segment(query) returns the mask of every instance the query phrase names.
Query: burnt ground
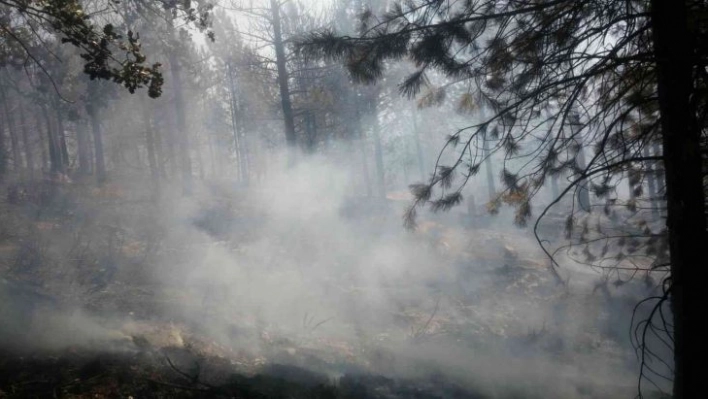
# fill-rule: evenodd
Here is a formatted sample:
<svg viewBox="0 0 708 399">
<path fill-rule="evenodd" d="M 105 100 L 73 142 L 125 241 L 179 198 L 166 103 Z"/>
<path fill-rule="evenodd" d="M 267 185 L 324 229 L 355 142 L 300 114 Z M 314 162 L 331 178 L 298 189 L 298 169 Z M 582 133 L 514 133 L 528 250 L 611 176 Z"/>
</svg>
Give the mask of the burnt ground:
<svg viewBox="0 0 708 399">
<path fill-rule="evenodd" d="M 20 356 L 4 353 L 0 362 L 0 397 L 7 398 L 219 398 L 410 398 L 485 398 L 479 393 L 471 392 L 445 380 L 440 376 L 414 380 L 394 379 L 368 374 L 346 374 L 335 380 L 324 375 L 293 366 L 272 364 L 253 374 L 238 373 L 228 359 L 199 356 L 180 348 L 166 348 L 159 351 L 148 351 L 112 353 L 74 350 L 68 349 L 57 353 L 27 354 Z M 192 363 L 198 356 L 200 361 Z"/>
<path fill-rule="evenodd" d="M 545 398 L 543 390 L 530 391 L 510 380 L 494 393 L 465 379 L 474 372 L 461 363 L 453 374 L 431 365 L 412 373 L 393 372 L 403 364 L 409 367 L 426 356 L 405 357 L 407 351 L 431 344 L 454 342 L 470 354 L 499 351 L 511 359 L 525 359 L 532 369 L 539 358 L 560 370 L 580 365 L 593 374 L 598 357 L 609 370 L 620 369 L 628 357 L 621 345 L 625 330 L 610 331 L 600 322 L 614 307 L 593 295 L 572 295 L 558 287 L 533 242 L 520 235 L 491 229 L 485 217 L 466 226 L 443 222 L 423 223 L 417 234 L 421 244 L 437 250 L 441 275 L 453 276 L 454 286 L 449 280 L 433 281 L 426 289 L 431 299 L 398 303 L 381 327 L 362 317 L 369 330 L 357 331 L 357 341 L 312 334 L 327 319 L 303 319 L 304 336 L 262 325 L 240 314 L 208 314 L 187 317 L 174 310 L 224 299 L 218 295 L 211 299 L 188 292 L 177 282 L 155 281 L 146 271 L 162 258 L 187 259 L 192 247 L 170 245 L 166 231 L 152 215 L 156 213 L 150 202 L 123 197 L 118 191 L 75 188 L 53 196 L 49 204 L 30 197 L 22 204 L 0 203 L 0 266 L 3 278 L 0 292 L 0 398 L 185 398 L 206 397 L 255 398 Z M 192 223 L 198 228 L 209 227 L 208 234 L 225 243 L 244 243 L 260 234 L 261 218 L 231 199 L 219 203 Z M 634 381 L 616 387 L 581 376 L 579 380 L 556 382 L 571 386 L 564 397 L 593 398 L 633 397 Z M 343 300 L 361 304 L 361 288 L 343 278 L 332 287 Z M 392 297 L 410 290 L 403 280 L 385 287 Z M 205 326 L 224 323 L 233 321 L 217 340 Z M 83 313 L 58 323 L 51 317 L 70 314 L 78 307 Z M 555 310 L 542 318 L 528 316 L 540 308 Z M 409 346 L 395 352 L 384 349 L 401 341 Z M 119 322 L 100 319 L 107 314 L 120 315 Z M 360 224 L 356 209 L 344 209 L 350 216 Z M 578 314 L 591 315 L 587 320 L 574 320 Z M 236 341 L 244 343 L 240 348 L 229 344 Z"/>
</svg>

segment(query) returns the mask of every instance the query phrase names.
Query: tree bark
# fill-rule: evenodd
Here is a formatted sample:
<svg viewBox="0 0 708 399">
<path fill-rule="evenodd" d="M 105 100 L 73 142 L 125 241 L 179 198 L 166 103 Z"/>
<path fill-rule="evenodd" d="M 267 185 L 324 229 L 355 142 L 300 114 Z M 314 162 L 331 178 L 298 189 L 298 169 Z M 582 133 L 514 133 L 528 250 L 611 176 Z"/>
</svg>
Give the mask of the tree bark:
<svg viewBox="0 0 708 399">
<path fill-rule="evenodd" d="M 378 114 L 374 105 L 373 120 L 373 127 L 374 151 L 376 166 L 377 188 L 379 197 L 385 198 L 386 194 L 385 178 L 385 174 L 383 158 L 383 152 L 380 134 L 380 127 L 378 119 Z"/>
<path fill-rule="evenodd" d="M 274 45 L 276 56 L 276 62 L 281 101 L 285 128 L 286 144 L 291 151 L 296 147 L 296 136 L 292 106 L 289 87 L 289 75 L 287 69 L 286 62 L 285 45 L 283 40 L 281 24 L 279 0 L 270 0 L 272 20 Z"/>
<path fill-rule="evenodd" d="M 184 96 L 182 76 L 182 67 L 175 49 L 178 40 L 175 36 L 175 30 L 171 14 L 168 10 L 168 21 L 171 35 L 174 42 L 172 48 L 169 53 L 169 59 L 173 88 L 177 127 L 177 145 L 180 159 L 183 188 L 183 192 L 188 195 L 192 190 L 192 167 L 189 149 L 189 140 L 187 130 L 186 109 L 184 100 Z"/>
<path fill-rule="evenodd" d="M 647 162 L 645 167 L 646 169 L 644 174 L 647 181 L 647 187 L 648 191 L 647 196 L 649 200 L 651 208 L 652 215 L 658 218 L 659 212 L 660 202 L 657 195 L 656 181 L 654 163 L 653 161 Z M 647 158 L 652 155 L 650 149 L 647 144 L 643 149 L 643 156 Z"/>
<path fill-rule="evenodd" d="M 494 179 L 494 174 L 492 165 L 491 160 L 491 156 L 487 137 L 486 132 L 482 136 L 483 144 L 482 142 L 483 151 L 483 155 L 485 159 L 485 166 L 487 178 L 487 182 L 489 197 L 489 201 L 493 201 L 496 196 L 496 191 Z"/>
<path fill-rule="evenodd" d="M 708 292 L 704 287 L 708 277 L 708 269 L 705 264 L 705 249 L 707 242 L 705 204 L 700 147 L 700 130 L 691 96 L 695 95 L 692 74 L 692 58 L 696 35 L 689 31 L 686 2 L 681 1 L 675 2 L 651 0 L 651 18 L 654 52 L 656 59 L 657 85 L 661 123 L 667 204 L 667 222 L 671 263 L 670 298 L 673 313 L 674 353 L 674 377 L 673 398 L 678 399 L 696 396 L 705 389 L 705 374 L 700 366 L 708 356 L 708 320 L 705 316 L 704 306 L 708 301 Z"/>
<path fill-rule="evenodd" d="M 35 168 L 34 160 L 29 131 L 27 127 L 27 122 L 25 118 L 24 109 L 24 104 L 20 103 L 18 105 L 20 127 L 22 135 L 22 141 L 25 153 L 25 158 L 27 166 L 29 179 L 34 177 L 34 166 Z"/>
<path fill-rule="evenodd" d="M 356 101 L 356 111 L 355 115 L 357 132 L 359 145 L 359 149 L 362 167 L 363 177 L 367 198 L 372 196 L 372 190 L 369 172 L 367 159 L 366 142 L 365 134 L 363 129 L 361 125 L 361 114 L 359 108 L 360 102 L 358 98 L 354 101 Z"/>
<path fill-rule="evenodd" d="M 4 135 L 4 131 L 0 128 L 0 178 L 4 177 L 6 173 L 7 169 L 7 160 L 6 147 Z"/>
<path fill-rule="evenodd" d="M 425 166 L 423 153 L 417 121 L 417 114 L 416 110 L 413 110 L 412 113 L 413 131 L 416 150 L 416 157 L 419 174 L 421 181 L 425 181 Z"/>
<path fill-rule="evenodd" d="M 60 153 L 60 157 L 62 164 L 62 171 L 65 172 L 70 163 L 69 160 L 69 156 L 66 138 L 66 135 L 64 123 L 64 117 L 58 102 L 59 100 L 55 98 L 54 105 L 54 109 L 56 116 L 56 128 L 55 134 L 58 146 Z"/>
<path fill-rule="evenodd" d="M 159 193 L 159 170 L 156 155 L 154 133 L 150 116 L 149 109 L 144 103 L 143 105 L 143 122 L 145 130 L 146 150 L 147 148 L 148 162 L 150 171 L 151 179 L 155 193 Z"/>
<path fill-rule="evenodd" d="M 81 176 L 86 176 L 90 174 L 89 140 L 86 126 L 83 121 L 78 121 L 76 124 L 77 141 L 78 153 L 79 169 L 78 171 Z"/>
<path fill-rule="evenodd" d="M 54 173 L 63 173 L 64 171 L 63 163 L 61 157 L 61 152 L 58 138 L 48 111 L 46 106 L 42 106 L 43 115 L 46 124 L 47 142 L 49 157 L 50 170 Z"/>
<path fill-rule="evenodd" d="M 103 143 L 103 138 L 100 121 L 98 117 L 98 113 L 94 105 L 87 106 L 90 119 L 93 137 L 95 162 L 95 169 L 97 184 L 100 185 L 104 183 L 106 179 L 106 170 Z"/>
<path fill-rule="evenodd" d="M 11 149 L 13 157 L 13 168 L 16 172 L 24 167 L 23 163 L 22 154 L 14 123 L 14 120 L 9 106 L 8 101 L 4 87 L 2 87 L 0 93 L 2 96 L 3 108 L 7 130 L 11 143 Z"/>
<path fill-rule="evenodd" d="M 587 181 L 583 179 L 583 180 L 578 183 L 577 188 L 577 192 L 578 204 L 580 209 L 586 212 L 591 212 L 591 206 L 590 195 L 589 191 L 587 187 Z M 581 142 L 579 144 L 580 147 L 577 154 L 577 163 L 579 170 L 584 171 L 587 166 L 585 156 L 584 147 Z M 634 196 L 633 195 L 633 191 L 630 186 L 630 195 Z"/>
<path fill-rule="evenodd" d="M 229 79 L 230 111 L 232 125 L 232 129 L 234 141 L 234 148 L 238 171 L 238 180 L 242 182 L 247 182 L 247 172 L 243 158 L 242 149 L 242 144 L 240 138 L 240 131 L 238 121 L 238 107 L 235 84 L 233 76 L 233 70 L 231 64 L 231 60 L 227 65 L 227 72 Z"/>
</svg>

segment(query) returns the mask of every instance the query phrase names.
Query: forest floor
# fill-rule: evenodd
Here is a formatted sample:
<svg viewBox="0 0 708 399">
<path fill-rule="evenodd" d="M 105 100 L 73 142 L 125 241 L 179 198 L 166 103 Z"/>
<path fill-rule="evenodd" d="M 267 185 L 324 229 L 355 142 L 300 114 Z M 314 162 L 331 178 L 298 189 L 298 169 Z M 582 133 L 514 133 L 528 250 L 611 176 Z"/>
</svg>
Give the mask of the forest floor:
<svg viewBox="0 0 708 399">
<path fill-rule="evenodd" d="M 388 309 L 387 324 L 356 331 L 356 338 L 325 334 L 329 319 L 305 315 L 299 332 L 262 324 L 239 313 L 197 311 L 198 319 L 183 309 L 197 302 L 220 300 L 188 292 L 178 281 L 157 280 L 145 269 L 172 251 L 171 260 L 203 243 L 182 241 L 171 246 L 149 199 L 126 195 L 120 187 L 108 185 L 100 190 L 87 186 L 61 187 L 40 184 L 15 190 L 0 205 L 0 266 L 5 288 L 0 287 L 0 320 L 5 326 L 0 328 L 0 398 L 180 398 L 205 397 L 260 398 L 492 398 L 549 397 L 606 398 L 632 396 L 634 381 L 607 383 L 602 377 L 626 369 L 627 352 L 618 339 L 597 325 L 607 312 L 592 295 L 573 295 L 558 287 L 534 241 L 527 236 L 485 227 L 481 218 L 472 235 L 469 227 L 458 223 L 432 222 L 420 226 L 421 241 L 433 248 L 443 267 L 454 268 L 455 286 L 432 286 L 430 298 Z M 223 196 L 207 201 L 217 214 L 209 221 L 210 231 L 226 244 L 250 241 L 259 231 L 256 212 L 228 197 L 229 208 L 220 208 Z M 501 386 L 508 377 L 537 379 L 533 386 L 509 384 L 502 389 L 477 386 L 469 374 L 475 372 Z M 480 357 L 472 362 L 457 360 L 443 367 L 439 352 L 456 352 L 451 342 Z M 358 301 L 357 286 L 337 286 L 350 301 Z M 555 380 L 565 387 L 548 396 L 543 386 Z M 498 376 L 490 368 L 519 368 L 507 376 Z M 249 226 L 248 231 L 227 228 L 233 220 Z M 400 284 L 385 289 L 404 292 L 410 287 Z M 216 335 L 209 327 L 213 325 L 223 326 Z M 563 304 L 562 312 L 546 312 Z M 226 227 L 214 222 L 226 220 Z"/>
</svg>

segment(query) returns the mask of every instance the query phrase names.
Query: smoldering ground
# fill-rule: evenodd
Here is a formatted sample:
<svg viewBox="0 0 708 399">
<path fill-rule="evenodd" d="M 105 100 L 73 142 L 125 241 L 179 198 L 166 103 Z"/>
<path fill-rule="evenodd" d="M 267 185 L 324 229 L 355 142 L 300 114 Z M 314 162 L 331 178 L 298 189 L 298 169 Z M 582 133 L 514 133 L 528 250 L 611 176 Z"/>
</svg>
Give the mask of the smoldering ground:
<svg viewBox="0 0 708 399">
<path fill-rule="evenodd" d="M 79 345 L 136 351 L 135 337 L 146 337 L 156 345 L 184 346 L 184 336 L 197 336 L 228 349 L 222 355 L 246 354 L 264 364 L 285 364 L 324 374 L 329 381 L 338 381 L 348 375 L 373 375 L 430 380 L 434 375 L 490 397 L 623 397 L 634 391 L 637 375 L 636 357 L 623 331 L 629 334 L 632 306 L 626 306 L 647 293 L 639 289 L 614 288 L 609 300 L 592 289 L 592 278 L 576 278 L 570 286 L 558 287 L 547 268 L 546 260 L 529 232 L 504 224 L 511 217 L 487 220 L 486 227 L 470 227 L 462 211 L 449 215 L 422 214 L 418 231 L 404 231 L 401 216 L 409 202 L 367 198 L 355 194 L 357 174 L 320 157 L 300 159 L 293 168 L 283 163 L 271 169 L 269 178 L 246 189 L 223 182 L 198 185 L 191 196 L 171 195 L 167 186 L 158 205 L 147 205 L 151 213 L 130 204 L 111 208 L 111 215 L 102 214 L 100 205 L 92 210 L 92 218 L 119 221 L 124 236 L 112 261 L 116 271 L 102 286 L 78 291 L 70 307 L 55 307 L 53 298 L 5 290 L 3 317 L 3 337 L 17 345 L 40 348 Z M 150 241 L 130 256 L 130 247 L 148 236 Z M 147 325 L 170 322 L 169 334 Z M 88 313 L 76 313 L 76 309 L 89 307 Z M 134 339 L 125 347 L 126 336 Z"/>
</svg>

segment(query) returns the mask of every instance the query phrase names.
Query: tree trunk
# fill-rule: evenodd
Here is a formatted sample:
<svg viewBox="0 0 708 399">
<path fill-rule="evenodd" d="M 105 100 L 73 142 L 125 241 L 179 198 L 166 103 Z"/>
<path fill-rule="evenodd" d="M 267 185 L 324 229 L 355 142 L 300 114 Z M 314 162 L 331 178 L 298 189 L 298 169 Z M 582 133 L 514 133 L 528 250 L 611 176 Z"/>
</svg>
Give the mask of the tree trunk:
<svg viewBox="0 0 708 399">
<path fill-rule="evenodd" d="M 382 198 L 386 197 L 385 175 L 382 145 L 380 135 L 380 127 L 378 119 L 378 115 L 374 107 L 373 120 L 373 129 L 374 147 L 376 167 L 376 171 L 378 195 Z"/>
<path fill-rule="evenodd" d="M 49 144 L 45 143 L 45 135 L 41 133 L 42 128 L 41 123 L 37 118 L 36 123 L 37 134 L 39 139 L 40 149 L 41 162 L 40 171 L 40 175 L 44 173 L 47 169 L 50 163 L 50 158 L 48 152 Z M 47 131 L 50 131 L 50 126 L 47 124 Z"/>
<path fill-rule="evenodd" d="M 145 129 L 145 136 L 147 153 L 151 179 L 155 193 L 159 193 L 159 171 L 156 154 L 154 134 L 152 126 L 152 122 L 150 116 L 149 108 L 144 103 L 143 110 L 143 121 Z"/>
<path fill-rule="evenodd" d="M 359 102 L 357 98 L 356 112 L 355 116 L 356 120 L 356 126 L 359 144 L 359 149 L 362 167 L 363 177 L 367 198 L 372 196 L 372 190 L 368 167 L 366 145 L 366 140 L 364 131 L 361 125 L 361 117 L 359 107 Z"/>
<path fill-rule="evenodd" d="M 88 135 L 87 128 L 83 121 L 76 122 L 77 141 L 78 153 L 79 169 L 78 171 L 81 176 L 86 176 L 90 174 L 89 140 Z"/>
<path fill-rule="evenodd" d="M 680 399 L 696 396 L 705 389 L 705 374 L 700 366 L 708 356 L 708 320 L 705 316 L 704 306 L 708 301 L 708 292 L 704 287 L 708 277 L 708 269 L 705 264 L 705 247 L 707 242 L 705 204 L 700 147 L 700 130 L 691 98 L 694 93 L 692 70 L 692 58 L 696 35 L 688 30 L 687 9 L 684 1 L 675 2 L 651 0 L 651 16 L 654 50 L 656 60 L 657 84 L 663 143 L 663 157 L 665 173 L 671 271 L 670 300 L 673 313 L 674 353 L 674 377 L 673 398 Z"/>
<path fill-rule="evenodd" d="M 486 132 L 482 136 L 483 144 L 482 142 L 483 150 L 483 155 L 485 159 L 485 166 L 487 178 L 487 182 L 489 197 L 489 201 L 493 201 L 496 197 L 496 192 L 494 174 L 491 161 L 491 156 L 487 137 Z"/>
<path fill-rule="evenodd" d="M 286 142 L 288 147 L 292 152 L 296 146 L 296 137 L 293 112 L 289 88 L 289 77 L 286 65 L 285 45 L 283 41 L 281 25 L 279 0 L 270 0 L 273 29 L 273 44 L 275 48 L 278 79 L 285 129 Z M 289 154 L 290 157 L 295 154 Z"/>
<path fill-rule="evenodd" d="M 246 172 L 242 154 L 241 141 L 239 138 L 240 131 L 238 123 L 238 110 L 235 85 L 231 63 L 231 60 L 227 65 L 227 71 L 229 79 L 230 110 L 234 143 L 234 150 L 236 157 L 238 172 L 238 180 L 242 182 L 246 182 Z"/>
<path fill-rule="evenodd" d="M 22 150 L 21 151 L 12 113 L 10 110 L 4 87 L 0 87 L 0 95 L 2 96 L 3 108 L 7 130 L 11 143 L 11 149 L 13 157 L 13 169 L 17 171 L 23 168 Z"/>
<path fill-rule="evenodd" d="M 156 157 L 157 167 L 159 172 L 159 176 L 163 179 L 167 179 L 166 161 L 163 149 L 164 148 L 163 141 L 163 132 L 160 128 L 159 123 L 153 127 L 153 131 L 154 151 Z"/>
<path fill-rule="evenodd" d="M 306 147 L 307 152 L 311 154 L 315 152 L 317 145 L 317 133 L 316 116 L 313 111 L 309 110 L 310 111 L 305 112 L 304 119 L 305 128 L 306 142 L 305 149 Z"/>
<path fill-rule="evenodd" d="M 25 153 L 25 158 L 28 170 L 28 174 L 29 178 L 34 178 L 34 158 L 30 139 L 29 130 L 27 127 L 27 122 L 25 118 L 24 110 L 24 106 L 21 102 L 18 105 L 20 127 L 22 135 L 22 141 Z"/>
<path fill-rule="evenodd" d="M 7 159 L 5 139 L 3 130 L 0 127 L 0 180 L 6 174 L 7 168 Z"/>
<path fill-rule="evenodd" d="M 418 129 L 417 118 L 417 114 L 416 110 L 412 110 L 412 114 L 413 130 L 416 149 L 416 157 L 418 169 L 421 181 L 425 181 L 425 167 L 422 146 L 420 138 L 420 134 Z"/>
<path fill-rule="evenodd" d="M 177 127 L 177 143 L 179 154 L 183 187 L 183 192 L 188 195 L 192 190 L 192 168 L 189 150 L 189 140 L 187 131 L 186 110 L 184 98 L 182 75 L 182 66 L 179 60 L 175 47 L 178 42 L 175 33 L 172 16 L 169 12 L 168 20 L 169 26 L 174 43 L 172 48 L 169 53 L 169 59 L 173 88 Z"/>
<path fill-rule="evenodd" d="M 660 201 L 657 196 L 656 179 L 655 175 L 654 162 L 650 161 L 646 162 L 646 166 L 645 177 L 647 181 L 648 192 L 647 195 L 650 203 L 652 215 L 658 218 L 659 214 Z M 647 158 L 651 156 L 651 152 L 649 146 L 645 145 L 643 149 L 643 156 Z"/>
<path fill-rule="evenodd" d="M 97 111 L 94 106 L 88 106 L 88 111 L 90 119 L 93 137 L 95 162 L 95 169 L 97 184 L 100 185 L 104 183 L 106 179 L 106 168 L 105 163 L 102 132 L 100 122 Z"/>
<path fill-rule="evenodd" d="M 578 183 L 577 188 L 577 195 L 579 208 L 584 211 L 589 213 L 591 210 L 590 194 L 588 189 L 586 180 L 583 180 Z M 584 146 L 580 142 L 580 147 L 577 154 L 577 163 L 580 170 L 583 171 L 587 168 L 584 150 Z M 633 195 L 633 192 L 630 186 L 630 195 Z"/>
<path fill-rule="evenodd" d="M 60 154 L 62 165 L 62 170 L 65 172 L 70 163 L 68 150 L 63 116 L 57 99 L 56 101 L 55 99 L 54 108 L 56 115 L 56 125 L 57 129 L 55 133 L 60 152 Z"/>
<path fill-rule="evenodd" d="M 64 171 L 59 142 L 48 111 L 46 107 L 42 106 L 43 115 L 46 123 L 47 141 L 47 145 L 49 156 L 50 170 L 54 173 L 63 173 Z"/>
</svg>

